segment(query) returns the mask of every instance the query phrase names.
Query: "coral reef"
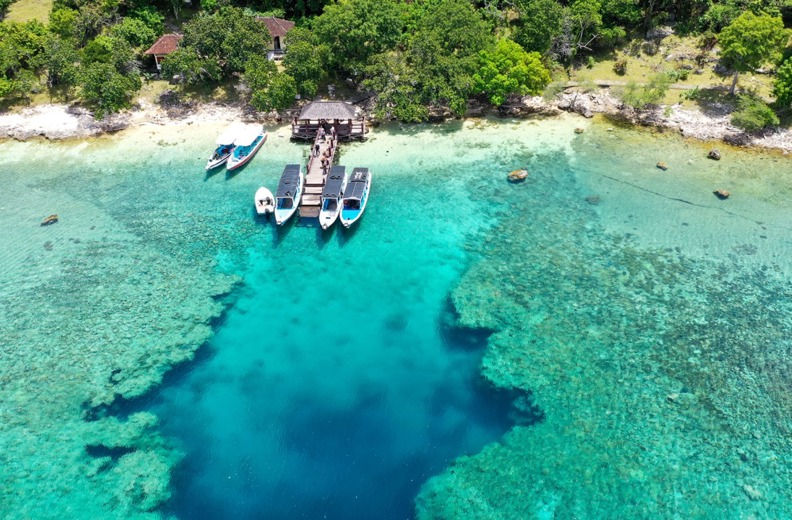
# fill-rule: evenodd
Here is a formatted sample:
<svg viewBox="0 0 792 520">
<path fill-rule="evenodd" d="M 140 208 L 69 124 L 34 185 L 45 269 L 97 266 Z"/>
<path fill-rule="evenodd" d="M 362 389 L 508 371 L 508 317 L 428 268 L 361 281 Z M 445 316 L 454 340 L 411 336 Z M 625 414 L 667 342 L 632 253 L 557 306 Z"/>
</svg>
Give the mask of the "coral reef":
<svg viewBox="0 0 792 520">
<path fill-rule="evenodd" d="M 481 239 L 481 261 L 470 269 L 451 296 L 463 327 L 494 329 L 483 362 L 483 374 L 499 387 L 528 391 L 545 416 L 539 425 L 517 426 L 502 440 L 474 456 L 459 459 L 442 474 L 427 482 L 417 500 L 418 519 L 587 518 L 776 518 L 792 516 L 792 481 L 787 470 L 792 454 L 788 440 L 792 414 L 787 356 L 792 345 L 792 285 L 775 269 L 733 257 L 689 258 L 677 251 L 639 247 L 631 236 L 613 235 L 598 225 L 598 208 L 588 203 L 576 171 L 558 154 L 532 166 L 532 189 L 515 192 L 504 214 L 521 213 L 525 226 L 515 226 L 507 219 Z"/>
</svg>

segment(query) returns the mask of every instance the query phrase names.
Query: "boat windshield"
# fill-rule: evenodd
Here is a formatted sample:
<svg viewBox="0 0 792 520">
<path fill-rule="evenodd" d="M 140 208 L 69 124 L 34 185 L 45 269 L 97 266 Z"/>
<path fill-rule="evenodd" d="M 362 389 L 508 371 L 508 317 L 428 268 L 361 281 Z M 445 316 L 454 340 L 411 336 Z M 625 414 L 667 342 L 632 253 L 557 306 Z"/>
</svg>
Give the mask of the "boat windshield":
<svg viewBox="0 0 792 520">
<path fill-rule="evenodd" d="M 344 209 L 349 210 L 359 210 L 360 208 L 360 200 L 354 199 L 348 199 L 344 201 Z"/>
<path fill-rule="evenodd" d="M 327 198 L 324 202 L 323 209 L 327 211 L 335 211 L 337 208 L 337 200 L 332 198 Z"/>
<path fill-rule="evenodd" d="M 278 198 L 277 201 L 277 208 L 280 209 L 291 209 L 293 206 L 293 199 L 289 198 Z"/>
</svg>

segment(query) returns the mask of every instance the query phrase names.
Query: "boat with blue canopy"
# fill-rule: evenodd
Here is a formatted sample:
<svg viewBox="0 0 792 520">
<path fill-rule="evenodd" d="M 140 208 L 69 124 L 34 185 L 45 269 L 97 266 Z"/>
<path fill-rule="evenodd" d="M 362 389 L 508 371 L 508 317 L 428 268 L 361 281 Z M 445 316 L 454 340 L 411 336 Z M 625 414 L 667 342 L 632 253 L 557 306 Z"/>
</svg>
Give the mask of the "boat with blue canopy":
<svg viewBox="0 0 792 520">
<path fill-rule="evenodd" d="M 265 142 L 268 134 L 263 128 L 249 127 L 243 131 L 235 141 L 233 150 L 227 161 L 227 170 L 233 170 L 242 166 L 248 162 Z"/>
<path fill-rule="evenodd" d="M 371 174 L 368 168 L 359 167 L 354 169 L 348 180 L 343 194 L 340 218 L 342 224 L 347 228 L 357 221 L 362 215 L 367 205 L 371 182 Z"/>
<path fill-rule="evenodd" d="M 229 158 L 234 148 L 234 143 L 237 139 L 239 135 L 244 128 L 242 125 L 237 124 L 231 126 L 222 133 L 216 140 L 216 147 L 212 155 L 208 160 L 205 169 L 208 171 L 225 163 Z"/>
</svg>

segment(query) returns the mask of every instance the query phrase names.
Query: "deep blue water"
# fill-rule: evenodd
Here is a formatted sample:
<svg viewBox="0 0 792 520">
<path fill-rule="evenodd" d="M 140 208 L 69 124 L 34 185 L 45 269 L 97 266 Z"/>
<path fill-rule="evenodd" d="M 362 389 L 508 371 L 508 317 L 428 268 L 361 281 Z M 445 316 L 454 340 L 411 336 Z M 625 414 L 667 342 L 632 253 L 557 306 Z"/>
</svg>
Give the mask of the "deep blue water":
<svg viewBox="0 0 792 520">
<path fill-rule="evenodd" d="M 324 231 L 293 223 L 280 230 L 267 220 L 257 220 L 248 248 L 217 251 L 220 270 L 241 276 L 244 281 L 230 310 L 194 363 L 169 380 L 151 407 L 161 420 L 164 433 L 179 443 L 187 456 L 174 473 L 171 511 L 181 518 L 252 518 L 406 519 L 414 516 L 414 499 L 421 485 L 461 455 L 474 453 L 499 438 L 510 427 L 510 397 L 496 394 L 481 380 L 480 365 L 484 338 L 448 328 L 449 293 L 472 260 L 463 247 L 485 226 L 483 215 L 475 210 L 475 184 L 489 164 L 473 161 L 450 182 L 445 177 L 423 174 L 442 165 L 426 164 L 421 171 L 377 153 L 375 144 L 350 146 L 347 166 L 371 166 L 373 173 L 372 199 L 357 229 Z M 207 177 L 206 185 L 238 182 L 248 171 L 230 179 L 220 175 Z M 249 220 L 250 214 L 234 217 Z"/>
</svg>

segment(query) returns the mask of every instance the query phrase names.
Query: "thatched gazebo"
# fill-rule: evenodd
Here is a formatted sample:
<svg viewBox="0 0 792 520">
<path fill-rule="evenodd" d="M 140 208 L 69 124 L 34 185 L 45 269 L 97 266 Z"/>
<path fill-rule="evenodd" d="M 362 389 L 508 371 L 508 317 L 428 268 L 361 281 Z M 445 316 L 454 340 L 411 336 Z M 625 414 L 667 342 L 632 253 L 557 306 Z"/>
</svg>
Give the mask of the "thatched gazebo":
<svg viewBox="0 0 792 520">
<path fill-rule="evenodd" d="M 365 119 L 358 108 L 347 102 L 333 101 L 315 101 L 305 106 L 298 117 L 294 118 L 292 122 L 292 138 L 308 140 L 314 140 L 320 127 L 324 128 L 328 135 L 334 130 L 336 136 L 341 140 L 364 139 L 366 131 Z"/>
</svg>

